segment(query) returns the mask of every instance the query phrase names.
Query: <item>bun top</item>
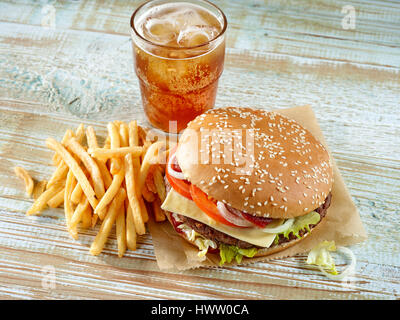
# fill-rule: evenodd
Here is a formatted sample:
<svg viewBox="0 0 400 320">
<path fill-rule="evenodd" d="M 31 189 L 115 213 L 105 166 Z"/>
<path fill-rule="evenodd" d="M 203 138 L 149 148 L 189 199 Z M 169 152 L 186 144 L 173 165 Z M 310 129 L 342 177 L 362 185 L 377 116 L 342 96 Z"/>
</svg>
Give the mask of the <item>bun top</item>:
<svg viewBox="0 0 400 320">
<path fill-rule="evenodd" d="M 246 108 L 229 107 L 210 110 L 191 121 L 179 140 L 176 157 L 185 177 L 213 199 L 224 202 L 232 207 L 254 215 L 273 218 L 290 218 L 303 215 L 321 206 L 332 188 L 333 172 L 329 154 L 322 144 L 307 130 L 296 122 L 275 112 Z"/>
</svg>

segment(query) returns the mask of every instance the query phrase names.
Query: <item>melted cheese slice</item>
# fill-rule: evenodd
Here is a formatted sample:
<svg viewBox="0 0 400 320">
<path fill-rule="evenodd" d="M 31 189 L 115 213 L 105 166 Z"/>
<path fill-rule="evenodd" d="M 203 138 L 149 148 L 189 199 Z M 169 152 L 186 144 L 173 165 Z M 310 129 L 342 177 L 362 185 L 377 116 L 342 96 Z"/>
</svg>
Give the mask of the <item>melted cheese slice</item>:
<svg viewBox="0 0 400 320">
<path fill-rule="evenodd" d="M 211 218 L 196 206 L 195 202 L 188 199 L 171 189 L 161 207 L 164 210 L 183 215 L 203 223 L 217 230 L 240 240 L 262 247 L 269 247 L 274 241 L 276 234 L 271 234 L 263 232 L 260 228 L 238 228 L 227 226 L 216 221 Z M 275 227 L 281 224 L 283 220 L 278 220 L 267 225 L 270 227 Z"/>
</svg>

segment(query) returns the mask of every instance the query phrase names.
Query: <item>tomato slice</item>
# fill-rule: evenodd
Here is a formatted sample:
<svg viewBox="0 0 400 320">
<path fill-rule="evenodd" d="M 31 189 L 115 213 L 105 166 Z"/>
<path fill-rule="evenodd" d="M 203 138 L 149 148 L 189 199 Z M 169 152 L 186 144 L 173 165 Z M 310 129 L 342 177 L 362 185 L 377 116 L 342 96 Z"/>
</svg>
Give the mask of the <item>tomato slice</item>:
<svg viewBox="0 0 400 320">
<path fill-rule="evenodd" d="M 215 220 L 226 225 L 234 227 L 239 227 L 231 223 L 221 216 L 217 207 L 216 203 L 208 199 L 208 197 L 206 193 L 205 193 L 197 187 L 195 185 L 191 184 L 190 189 L 191 195 L 193 200 L 200 209 L 210 217 Z"/>
<path fill-rule="evenodd" d="M 273 221 L 273 219 L 271 218 L 265 218 L 251 215 L 244 212 L 242 212 L 242 214 L 243 218 L 249 221 L 259 227 L 262 228 L 266 227 L 267 225 Z"/>
<path fill-rule="evenodd" d="M 190 182 L 183 180 L 177 179 L 173 177 L 168 174 L 168 170 L 166 170 L 166 176 L 168 180 L 168 181 L 173 189 L 183 196 L 191 200 L 192 200 L 192 198 L 190 190 L 190 186 L 191 186 Z"/>
</svg>

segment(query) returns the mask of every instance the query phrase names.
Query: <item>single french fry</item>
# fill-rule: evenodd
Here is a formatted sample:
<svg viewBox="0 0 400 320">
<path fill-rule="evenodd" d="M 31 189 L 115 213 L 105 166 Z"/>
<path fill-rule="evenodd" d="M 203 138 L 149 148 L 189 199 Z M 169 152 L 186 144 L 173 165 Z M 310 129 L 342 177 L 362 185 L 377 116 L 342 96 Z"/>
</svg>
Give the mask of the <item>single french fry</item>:
<svg viewBox="0 0 400 320">
<path fill-rule="evenodd" d="M 71 194 L 76 184 L 76 180 L 74 176 L 72 171 L 70 170 L 67 175 L 64 197 L 64 210 L 67 228 L 69 230 L 70 221 L 72 217 L 73 213 L 73 208 L 71 200 L 70 202 Z"/>
<path fill-rule="evenodd" d="M 73 230 L 74 233 L 77 233 L 76 228 L 77 230 L 77 226 L 82 219 L 83 214 L 86 209 L 89 205 L 89 203 L 86 197 L 82 197 L 79 203 L 76 207 L 71 219 L 70 223 L 69 228 Z"/>
<path fill-rule="evenodd" d="M 85 130 L 84 125 L 85 124 L 81 123 L 76 130 L 75 133 L 76 140 L 77 140 L 81 145 L 85 136 Z"/>
<path fill-rule="evenodd" d="M 94 128 L 92 126 L 88 126 L 86 130 L 87 143 L 88 143 L 89 148 L 98 148 L 98 144 Z"/>
<path fill-rule="evenodd" d="M 98 219 L 99 218 L 97 214 L 93 214 L 92 216 L 91 225 L 92 229 L 97 223 Z"/>
<path fill-rule="evenodd" d="M 68 171 L 68 167 L 61 159 L 58 166 L 49 180 L 46 187 L 47 189 L 51 187 L 51 186 L 59 181 L 66 179 L 66 178 Z"/>
<path fill-rule="evenodd" d="M 141 216 L 142 214 L 142 219 L 144 223 L 147 223 L 149 219 L 149 214 L 148 216 L 147 208 L 144 201 L 142 197 L 139 197 L 140 210 Z"/>
<path fill-rule="evenodd" d="M 108 135 L 105 140 L 103 148 L 106 149 L 110 149 L 111 147 L 111 139 L 109 135 Z"/>
<path fill-rule="evenodd" d="M 139 144 L 144 145 L 146 141 L 147 141 L 151 143 L 147 137 L 147 133 L 144 129 L 143 127 L 139 126 L 137 126 L 138 130 L 138 132 Z"/>
<path fill-rule="evenodd" d="M 138 130 L 137 121 L 135 120 L 133 121 L 131 121 L 128 126 L 129 145 L 130 146 L 139 146 L 139 141 Z"/>
<path fill-rule="evenodd" d="M 108 211 L 105 218 L 102 223 L 98 233 L 95 238 L 91 246 L 90 251 L 91 255 L 96 255 L 100 254 L 103 249 L 106 242 L 110 233 L 112 227 L 116 219 L 118 213 L 126 197 L 125 189 L 121 188 L 109 207 Z"/>
<path fill-rule="evenodd" d="M 120 171 L 116 174 L 113 177 L 112 183 L 105 193 L 103 197 L 100 200 L 94 212 L 99 215 L 100 219 L 103 220 L 104 218 L 104 210 L 107 206 L 111 202 L 118 192 L 125 177 L 125 171 L 123 166 Z"/>
<path fill-rule="evenodd" d="M 141 211 L 141 207 L 139 199 L 143 199 L 138 197 L 137 188 L 137 184 L 135 181 L 133 163 L 132 154 L 127 154 L 124 159 L 125 173 L 125 178 L 126 190 L 129 201 L 133 214 L 134 221 L 137 233 L 137 234 L 142 235 L 146 232 L 144 223 Z"/>
<path fill-rule="evenodd" d="M 164 202 L 166 197 L 166 191 L 164 178 L 163 178 L 160 166 L 156 166 L 158 167 L 154 170 L 153 176 L 154 184 L 155 185 L 158 196 L 160 198 L 161 202 Z"/>
<path fill-rule="evenodd" d="M 74 136 L 73 130 L 67 129 L 61 141 L 61 144 L 65 145 L 64 144 L 70 137 Z M 58 167 L 62 164 L 62 160 L 58 154 L 56 153 L 54 153 L 52 160 L 54 165 Z M 50 178 L 49 182 L 51 180 Z"/>
<path fill-rule="evenodd" d="M 161 202 L 159 198 L 156 198 L 154 202 L 152 204 L 153 208 L 154 216 L 156 222 L 161 222 L 166 220 L 166 216 L 165 215 L 164 210 L 161 209 Z"/>
<path fill-rule="evenodd" d="M 122 203 L 122 204 L 117 215 L 116 222 L 116 232 L 118 248 L 118 256 L 122 258 L 125 253 L 127 248 L 126 233 L 125 216 L 124 203 Z"/>
<path fill-rule="evenodd" d="M 105 191 L 104 185 L 101 174 L 96 162 L 89 155 L 79 142 L 73 137 L 68 139 L 66 143 L 67 147 L 79 158 L 88 170 L 93 181 L 94 190 L 98 200 L 104 195 Z"/>
<path fill-rule="evenodd" d="M 145 161 L 144 160 L 145 155 L 148 149 L 152 144 L 151 141 L 147 140 L 145 140 L 142 147 L 143 149 L 142 154 L 140 158 L 141 162 Z"/>
<path fill-rule="evenodd" d="M 105 162 L 99 161 L 101 160 L 96 160 L 97 163 L 103 179 L 104 183 L 106 189 L 110 187 L 111 184 L 113 179 L 111 174 L 108 169 Z"/>
<path fill-rule="evenodd" d="M 14 169 L 16 176 L 24 181 L 26 192 L 29 196 L 31 196 L 34 188 L 34 182 L 32 178 L 29 174 L 24 168 L 20 167 L 15 167 Z"/>
<path fill-rule="evenodd" d="M 70 200 L 75 204 L 77 204 L 79 203 L 82 196 L 83 191 L 80 185 L 81 184 L 76 184 L 76 185 L 73 191 L 72 192 Z"/>
<path fill-rule="evenodd" d="M 47 202 L 47 205 L 52 208 L 58 208 L 64 202 L 64 198 L 65 188 L 62 188 L 56 195 Z"/>
<path fill-rule="evenodd" d="M 35 184 L 34 189 L 32 195 L 33 199 L 35 199 L 35 200 L 44 192 L 46 188 L 47 182 L 46 180 L 41 180 Z"/>
<path fill-rule="evenodd" d="M 100 160 L 106 160 L 111 158 L 113 162 L 115 158 L 122 157 L 129 153 L 134 157 L 138 157 L 142 154 L 143 148 L 141 147 L 136 146 L 132 147 L 121 147 L 108 149 L 100 148 L 89 149 L 88 151 L 92 157 L 93 157 Z"/>
<path fill-rule="evenodd" d="M 82 214 L 81 226 L 83 229 L 87 229 L 87 228 L 91 227 L 92 223 L 92 209 L 90 205 L 88 205 Z"/>
<path fill-rule="evenodd" d="M 123 147 L 128 147 L 129 145 L 129 136 L 128 127 L 125 122 L 121 122 L 119 127 L 120 139 L 120 146 Z"/>
<path fill-rule="evenodd" d="M 98 201 L 95 196 L 95 193 L 89 181 L 81 168 L 77 162 L 71 154 L 58 142 L 52 138 L 48 138 L 46 141 L 46 145 L 51 149 L 57 152 L 68 166 L 70 170 L 73 174 L 78 182 L 81 186 L 83 191 L 88 199 L 89 203 L 91 204 L 92 208 L 96 208 Z M 65 200 L 64 203 L 65 205 Z"/>
<path fill-rule="evenodd" d="M 36 215 L 40 213 L 47 205 L 47 202 L 57 194 L 63 187 L 63 185 L 61 185 L 55 184 L 47 190 L 42 193 L 35 201 L 31 207 L 26 213 L 26 215 Z"/>
<path fill-rule="evenodd" d="M 128 199 L 125 200 L 126 216 L 126 236 L 127 248 L 130 250 L 135 251 L 136 249 L 136 244 L 137 238 L 136 231 L 132 209 L 129 203 Z"/>
<path fill-rule="evenodd" d="M 154 183 L 154 172 L 156 169 L 157 165 L 151 165 L 148 172 L 147 177 L 146 177 L 144 186 L 147 187 L 148 191 L 149 191 L 155 194 L 157 191 L 156 187 Z"/>
<path fill-rule="evenodd" d="M 73 134 L 72 130 L 68 129 L 64 135 L 62 140 L 61 143 L 63 146 L 67 140 L 72 137 L 76 137 L 76 138 L 79 143 L 82 143 L 84 136 L 85 132 L 84 129 L 84 125 L 81 123 Z M 55 153 L 53 157 L 53 163 L 54 163 L 58 166 L 63 163 L 61 159 L 57 153 Z"/>
<path fill-rule="evenodd" d="M 153 202 L 155 199 L 155 194 L 153 193 L 149 190 L 147 185 L 145 183 L 142 189 L 142 195 L 144 199 L 148 202 Z"/>
<path fill-rule="evenodd" d="M 105 163 L 105 161 L 101 161 L 97 159 L 94 160 L 97 164 L 101 173 L 101 175 L 103 179 L 105 187 L 108 189 L 112 182 L 112 177 Z M 89 126 L 86 131 L 87 140 L 89 148 L 90 149 L 94 149 L 98 148 L 98 144 L 95 132 L 92 126 Z"/>
<path fill-rule="evenodd" d="M 157 156 L 160 149 L 164 147 L 165 147 L 165 141 L 159 141 L 154 143 L 147 149 L 147 150 L 140 168 L 139 181 L 139 189 L 138 189 L 141 193 L 146 178 L 151 165 L 154 164 L 154 160 Z"/>
<path fill-rule="evenodd" d="M 111 144 L 110 149 L 115 149 L 120 147 L 120 138 L 118 130 L 115 124 L 111 122 L 107 125 L 108 132 L 110 137 Z M 112 174 L 116 174 L 120 169 L 121 165 L 121 160 L 117 158 L 113 158 L 115 159 L 111 159 L 110 171 Z"/>
</svg>

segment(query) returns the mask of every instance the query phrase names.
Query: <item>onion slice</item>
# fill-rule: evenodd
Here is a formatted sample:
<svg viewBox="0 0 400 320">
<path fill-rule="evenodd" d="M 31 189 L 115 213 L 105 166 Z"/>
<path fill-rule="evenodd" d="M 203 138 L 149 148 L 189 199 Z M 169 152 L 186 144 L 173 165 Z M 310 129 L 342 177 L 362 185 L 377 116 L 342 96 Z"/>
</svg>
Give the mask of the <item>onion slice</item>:
<svg viewBox="0 0 400 320">
<path fill-rule="evenodd" d="M 241 227 L 250 227 L 254 226 L 252 223 L 246 220 L 242 217 L 233 213 L 228 210 L 223 202 L 219 201 L 217 201 L 217 206 L 218 210 L 223 217 L 228 221 L 231 223 Z"/>
<path fill-rule="evenodd" d="M 176 157 L 175 153 L 171 155 L 167 164 L 168 174 L 173 177 L 180 180 L 186 180 L 183 173 L 181 172 L 179 172 L 173 169 L 171 164 L 172 164 L 173 159 L 177 158 Z"/>
<path fill-rule="evenodd" d="M 295 219 L 293 218 L 287 220 L 281 225 L 276 227 L 270 228 L 267 227 L 267 228 L 262 229 L 263 232 L 270 233 L 280 233 L 284 232 L 290 228 L 292 226 Z"/>
<path fill-rule="evenodd" d="M 350 264 L 343 270 L 341 274 L 336 275 L 326 272 L 322 266 L 318 266 L 321 272 L 327 277 L 332 280 L 341 281 L 348 277 L 350 275 L 354 273 L 356 264 L 356 258 L 354 254 L 349 248 L 343 247 L 339 247 L 338 246 L 336 252 L 340 252 L 344 254 L 350 258 L 351 260 Z"/>
</svg>

